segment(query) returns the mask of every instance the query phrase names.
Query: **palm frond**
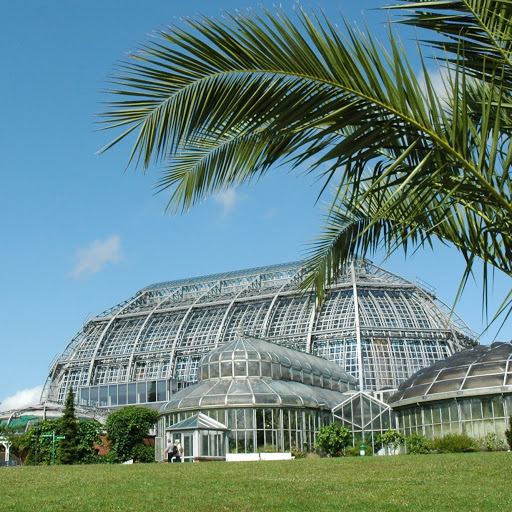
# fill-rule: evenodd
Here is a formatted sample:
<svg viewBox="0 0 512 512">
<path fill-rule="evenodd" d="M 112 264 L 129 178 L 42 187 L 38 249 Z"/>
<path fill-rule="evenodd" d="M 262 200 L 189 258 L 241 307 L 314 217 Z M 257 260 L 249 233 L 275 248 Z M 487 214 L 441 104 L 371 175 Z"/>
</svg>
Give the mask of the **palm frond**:
<svg viewBox="0 0 512 512">
<path fill-rule="evenodd" d="M 404 1 L 394 8 L 409 8 L 401 21 L 429 31 L 434 35 L 426 42 L 445 52 L 447 99 L 439 98 L 420 53 L 426 84 L 420 84 L 401 44 L 390 27 L 385 47 L 373 38 L 367 26 L 364 33 L 345 22 L 341 29 L 324 16 L 309 15 L 298 6 L 292 18 L 280 9 L 227 14 L 221 19 L 200 18 L 187 21 L 187 27 L 169 27 L 122 65 L 113 80 L 112 100 L 102 118 L 103 129 L 122 131 L 105 149 L 136 136 L 128 161 L 147 169 L 152 165 L 165 165 L 156 189 L 170 192 L 169 210 L 182 212 L 214 192 L 261 177 L 282 161 L 294 169 L 307 162 L 311 171 L 321 183 L 321 195 L 335 188 L 324 232 L 312 247 L 310 267 L 304 286 L 315 285 L 320 298 L 345 261 L 383 246 L 387 252 L 410 249 L 439 240 L 456 245 L 468 263 L 464 279 L 469 276 L 476 257 L 484 260 L 484 285 L 488 278 L 488 264 L 512 276 L 512 184 L 510 179 L 512 118 L 512 0 Z"/>
<path fill-rule="evenodd" d="M 399 4 L 388 8 L 409 11 L 401 18 L 401 23 L 424 29 L 443 36 L 443 39 L 429 39 L 425 42 L 454 56 L 454 62 L 458 62 L 462 51 L 466 71 L 479 79 L 495 81 L 498 76 L 502 85 L 510 91 L 512 87 L 512 2 L 508 0 L 448 0 L 444 1 L 420 0 L 404 0 Z"/>
</svg>

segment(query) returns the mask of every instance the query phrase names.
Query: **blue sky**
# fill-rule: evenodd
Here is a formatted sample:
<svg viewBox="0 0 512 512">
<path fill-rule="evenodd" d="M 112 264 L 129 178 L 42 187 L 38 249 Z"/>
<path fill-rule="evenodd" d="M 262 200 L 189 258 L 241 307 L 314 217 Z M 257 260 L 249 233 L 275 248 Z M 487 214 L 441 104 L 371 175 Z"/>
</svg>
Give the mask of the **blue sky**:
<svg viewBox="0 0 512 512">
<path fill-rule="evenodd" d="M 3 98 L 1 141 L 3 147 L 2 180 L 2 249 L 0 253 L 0 343 L 2 367 L 0 374 L 0 399 L 5 405 L 17 403 L 44 383 L 50 363 L 65 347 L 86 319 L 132 296 L 139 289 L 154 282 L 296 260 L 304 256 L 308 241 L 317 233 L 322 210 L 314 204 L 318 188 L 310 177 L 278 168 L 260 182 L 211 199 L 183 216 L 171 217 L 163 213 L 166 196 L 153 194 L 154 171 L 145 176 L 125 167 L 129 148 L 125 143 L 101 156 L 95 154 L 114 134 L 96 132 L 95 115 L 101 111 L 110 74 L 116 64 L 155 30 L 197 14 L 215 15 L 260 4 L 271 6 L 269 1 L 232 0 L 175 2 L 129 0 L 45 1 L 26 0 L 22 2 L 3 2 L 0 9 L 3 68 L 0 90 Z M 406 260 L 397 254 L 382 266 L 406 277 L 418 276 L 436 288 L 440 298 L 450 304 L 454 299 L 464 264 L 455 251 L 440 246 L 434 251 L 421 251 Z M 369 1 L 354 2 L 325 0 L 311 5 L 322 7 L 333 19 L 341 10 L 350 20 L 362 21 L 361 11 L 377 34 L 384 29 L 385 14 L 366 11 L 385 2 Z M 483 329 L 480 286 L 470 285 L 456 310 L 475 332 Z M 497 276 L 492 300 L 495 307 L 510 285 L 507 279 Z M 508 340 L 509 329 L 505 328 L 497 339 Z M 490 342 L 495 334 L 493 329 L 482 341 Z M 373 257 L 374 262 L 382 264 L 383 255 Z M 288 9 L 294 2 L 284 0 L 281 4 Z"/>
</svg>

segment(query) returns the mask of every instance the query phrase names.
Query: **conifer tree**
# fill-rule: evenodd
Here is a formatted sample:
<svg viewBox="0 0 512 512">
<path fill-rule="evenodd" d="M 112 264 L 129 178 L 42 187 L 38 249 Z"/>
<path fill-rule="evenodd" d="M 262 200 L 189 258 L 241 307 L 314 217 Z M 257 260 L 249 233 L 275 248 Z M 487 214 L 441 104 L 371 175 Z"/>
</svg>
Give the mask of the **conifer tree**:
<svg viewBox="0 0 512 512">
<path fill-rule="evenodd" d="M 59 459 L 62 464 L 72 464 L 77 462 L 78 428 L 74 405 L 74 392 L 72 387 L 71 387 L 66 399 L 66 404 L 63 412 L 63 416 L 60 421 L 60 427 L 61 435 L 65 436 L 60 442 L 60 452 Z"/>
</svg>

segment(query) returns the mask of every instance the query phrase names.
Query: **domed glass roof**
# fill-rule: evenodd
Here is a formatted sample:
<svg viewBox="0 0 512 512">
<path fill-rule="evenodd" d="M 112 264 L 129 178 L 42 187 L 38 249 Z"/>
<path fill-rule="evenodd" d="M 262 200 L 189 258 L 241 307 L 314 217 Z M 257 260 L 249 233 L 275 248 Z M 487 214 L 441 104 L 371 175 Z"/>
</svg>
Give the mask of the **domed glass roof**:
<svg viewBox="0 0 512 512">
<path fill-rule="evenodd" d="M 232 406 L 243 407 L 304 407 L 322 409 L 330 409 L 345 398 L 342 392 L 356 389 L 356 379 L 345 372 L 336 364 L 311 355 L 251 337 L 241 336 L 234 341 L 215 349 L 201 360 L 198 377 L 200 382 L 176 393 L 170 401 L 161 408 L 160 412 Z"/>
<path fill-rule="evenodd" d="M 269 377 L 276 380 L 293 381 L 342 392 L 356 387 L 356 379 L 348 374 L 339 366 L 332 362 L 312 355 L 248 336 L 240 335 L 236 340 L 219 347 L 203 357 L 199 365 L 198 381 L 214 378 L 251 377 Z"/>
<path fill-rule="evenodd" d="M 249 378 L 244 379 L 230 378 L 203 381 L 180 391 L 166 404 L 160 408 L 160 413 L 166 413 L 184 410 L 212 408 L 239 407 L 301 407 L 330 410 L 346 398 L 343 394 L 338 392 L 294 382 L 279 381 L 266 378 Z"/>
<path fill-rule="evenodd" d="M 488 394 L 505 391 L 512 392 L 512 343 L 495 343 L 491 345 L 481 345 L 469 350 L 463 351 L 419 371 L 412 376 L 399 387 L 398 392 L 391 396 L 388 402 L 394 407 L 420 401 L 429 401 L 462 396 Z"/>
</svg>

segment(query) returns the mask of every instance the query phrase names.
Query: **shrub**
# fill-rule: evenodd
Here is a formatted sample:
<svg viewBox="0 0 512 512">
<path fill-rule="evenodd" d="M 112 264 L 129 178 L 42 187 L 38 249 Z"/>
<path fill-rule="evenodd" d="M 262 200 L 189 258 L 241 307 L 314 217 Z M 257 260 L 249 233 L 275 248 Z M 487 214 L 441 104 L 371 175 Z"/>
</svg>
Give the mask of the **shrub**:
<svg viewBox="0 0 512 512">
<path fill-rule="evenodd" d="M 335 423 L 333 423 L 328 426 L 322 427 L 316 437 L 316 447 L 318 448 L 329 456 L 343 456 L 346 448 L 349 445 L 352 438 L 352 433 L 347 427 L 343 427 Z"/>
<path fill-rule="evenodd" d="M 127 406 L 109 415 L 106 424 L 107 439 L 111 444 L 111 450 L 108 454 L 117 462 L 123 462 L 131 459 L 135 459 L 135 449 L 139 450 L 138 446 L 143 444 L 143 440 L 147 435 L 152 425 L 156 423 L 158 414 L 157 412 L 146 408 L 134 406 Z"/>
<path fill-rule="evenodd" d="M 275 446 L 267 444 L 266 444 L 262 446 L 259 446 L 257 452 L 260 453 L 274 453 L 278 451 Z"/>
<path fill-rule="evenodd" d="M 155 462 L 155 446 L 153 445 L 139 444 L 134 447 L 133 452 L 133 458 L 135 462 L 148 463 Z"/>
<path fill-rule="evenodd" d="M 103 431 L 104 426 L 95 420 L 84 420 L 78 422 L 78 434 L 77 457 L 80 464 L 91 464 L 103 462 L 102 460 L 102 456 L 98 455 L 95 445 L 103 445 L 100 436 Z"/>
<path fill-rule="evenodd" d="M 301 458 L 305 458 L 307 456 L 308 452 L 307 450 L 300 451 L 296 446 L 292 446 L 290 451 L 293 457 L 294 457 L 297 459 Z"/>
<path fill-rule="evenodd" d="M 432 442 L 424 436 L 419 434 L 413 434 L 405 438 L 407 454 L 426 454 L 431 452 Z"/>
<path fill-rule="evenodd" d="M 506 449 L 505 444 L 503 440 L 499 439 L 495 433 L 488 433 L 484 438 L 479 440 L 479 444 L 482 451 L 502 451 Z"/>
<path fill-rule="evenodd" d="M 375 440 L 375 449 L 378 450 L 385 446 L 392 445 L 396 449 L 405 442 L 405 437 L 400 433 L 395 430 L 390 429 L 384 433 L 377 436 Z"/>
<path fill-rule="evenodd" d="M 457 453 L 478 451 L 478 445 L 476 440 L 464 434 L 448 434 L 441 438 L 436 438 L 432 440 L 432 450 L 441 453 Z"/>
<path fill-rule="evenodd" d="M 63 438 L 60 443 L 59 450 L 59 460 L 61 464 L 73 464 L 79 461 L 78 457 L 77 448 L 79 443 L 78 428 L 78 421 L 75 414 L 74 401 L 74 394 L 73 387 L 71 386 L 67 395 L 65 407 L 63 411 L 63 416 L 59 419 L 58 428 L 60 430 L 60 434 Z"/>
</svg>

